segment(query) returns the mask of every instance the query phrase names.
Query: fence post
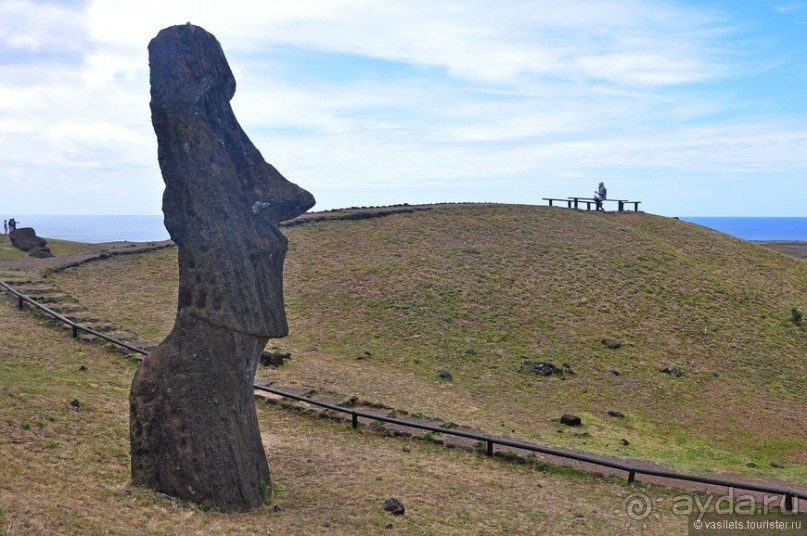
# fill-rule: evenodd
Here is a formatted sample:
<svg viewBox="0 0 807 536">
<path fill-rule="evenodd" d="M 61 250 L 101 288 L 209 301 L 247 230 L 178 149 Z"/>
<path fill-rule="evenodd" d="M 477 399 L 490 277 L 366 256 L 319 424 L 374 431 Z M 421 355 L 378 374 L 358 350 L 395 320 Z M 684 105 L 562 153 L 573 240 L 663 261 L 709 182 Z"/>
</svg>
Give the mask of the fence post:
<svg viewBox="0 0 807 536">
<path fill-rule="evenodd" d="M 784 510 L 791 513 L 795 513 L 793 500 L 794 496 L 789 494 L 785 494 L 784 499 L 785 499 L 784 504 Z"/>
<path fill-rule="evenodd" d="M 352 426 L 355 430 L 358 426 L 358 416 L 355 412 L 351 412 L 352 418 Z"/>
<path fill-rule="evenodd" d="M 78 330 L 77 326 L 73 325 L 72 328 L 72 334 L 73 338 L 78 338 Z"/>
<path fill-rule="evenodd" d="M 635 479 L 635 471 L 629 471 L 628 479 L 628 483 L 630 484 L 634 483 Z"/>
<path fill-rule="evenodd" d="M 24 305 L 24 301 L 21 295 L 18 300 L 18 309 L 22 310 Z"/>
<path fill-rule="evenodd" d="M 486 453 L 489 457 L 493 455 L 493 451 L 494 443 L 492 439 L 488 439 L 487 442 L 487 446 Z"/>
</svg>

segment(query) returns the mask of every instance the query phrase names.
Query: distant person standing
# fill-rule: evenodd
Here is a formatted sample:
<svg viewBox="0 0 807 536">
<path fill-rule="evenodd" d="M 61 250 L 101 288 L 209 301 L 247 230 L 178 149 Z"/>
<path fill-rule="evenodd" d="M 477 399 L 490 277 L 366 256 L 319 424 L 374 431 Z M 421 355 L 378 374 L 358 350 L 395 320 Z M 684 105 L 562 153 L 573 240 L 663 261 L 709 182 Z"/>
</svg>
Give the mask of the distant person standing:
<svg viewBox="0 0 807 536">
<path fill-rule="evenodd" d="M 11 232 L 15 231 L 17 223 L 15 219 L 13 218 L 12 218 L 8 220 L 8 231 Z"/>
<path fill-rule="evenodd" d="M 595 192 L 594 198 L 596 203 L 596 210 L 604 211 L 603 206 L 603 201 L 607 199 L 607 190 L 603 182 L 600 182 L 598 188 Z"/>
<path fill-rule="evenodd" d="M 8 232 L 8 221 L 4 219 L 4 234 L 7 234 Z"/>
</svg>

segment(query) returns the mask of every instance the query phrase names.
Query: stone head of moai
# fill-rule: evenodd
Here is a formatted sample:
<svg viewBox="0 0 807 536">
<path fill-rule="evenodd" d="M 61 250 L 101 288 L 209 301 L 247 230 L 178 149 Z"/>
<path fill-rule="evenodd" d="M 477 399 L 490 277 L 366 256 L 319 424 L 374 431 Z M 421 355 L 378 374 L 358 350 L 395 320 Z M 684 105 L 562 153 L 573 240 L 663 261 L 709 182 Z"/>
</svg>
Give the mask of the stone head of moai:
<svg viewBox="0 0 807 536">
<path fill-rule="evenodd" d="M 164 181 L 163 209 L 166 227 L 179 249 L 180 277 L 178 315 L 193 315 L 223 327 L 258 336 L 277 337 L 287 335 L 283 295 L 283 263 L 288 243 L 276 225 L 308 210 L 316 202 L 310 193 L 290 182 L 266 161 L 241 128 L 231 107 L 236 83 L 221 46 L 214 36 L 200 27 L 187 24 L 163 29 L 149 45 L 152 120 L 159 144 L 158 158 Z"/>
</svg>

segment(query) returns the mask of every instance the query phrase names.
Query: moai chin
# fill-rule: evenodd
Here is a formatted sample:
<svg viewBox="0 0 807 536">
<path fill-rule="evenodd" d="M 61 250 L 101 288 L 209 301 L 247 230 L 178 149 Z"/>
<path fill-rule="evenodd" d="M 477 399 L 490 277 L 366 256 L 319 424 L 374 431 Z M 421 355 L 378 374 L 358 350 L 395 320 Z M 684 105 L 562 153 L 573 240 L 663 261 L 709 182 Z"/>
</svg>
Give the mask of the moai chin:
<svg viewBox="0 0 807 536">
<path fill-rule="evenodd" d="M 152 122 L 158 141 L 158 158 L 165 186 L 163 208 L 166 228 L 178 248 L 180 282 L 176 321 L 171 333 L 140 365 L 134 377 L 130 397 L 130 431 L 133 483 L 227 511 L 244 510 L 261 505 L 270 486 L 270 474 L 259 431 L 253 393 L 254 378 L 259 357 L 268 339 L 285 336 L 288 332 L 283 299 L 283 265 L 288 243 L 276 224 L 305 212 L 316 203 L 312 195 L 289 181 L 265 161 L 239 125 L 229 103 L 235 92 L 235 81 L 220 45 L 213 35 L 199 27 L 188 24 L 163 29 L 149 44 Z"/>
</svg>

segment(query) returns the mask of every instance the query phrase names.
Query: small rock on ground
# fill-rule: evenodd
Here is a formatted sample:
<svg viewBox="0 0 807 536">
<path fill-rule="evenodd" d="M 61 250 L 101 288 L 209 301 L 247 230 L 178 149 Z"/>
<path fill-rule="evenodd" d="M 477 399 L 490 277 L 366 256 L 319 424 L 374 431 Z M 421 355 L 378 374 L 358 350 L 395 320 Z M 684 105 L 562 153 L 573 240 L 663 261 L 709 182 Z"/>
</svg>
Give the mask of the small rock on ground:
<svg viewBox="0 0 807 536">
<path fill-rule="evenodd" d="M 437 369 L 437 373 L 439 377 L 447 381 L 453 381 L 453 376 L 451 373 L 444 369 Z"/>
<path fill-rule="evenodd" d="M 389 498 L 384 502 L 383 509 L 388 512 L 392 513 L 394 515 L 404 515 L 405 511 L 405 508 L 402 502 L 397 499 L 393 498 Z"/>
<path fill-rule="evenodd" d="M 560 419 L 560 423 L 570 426 L 581 426 L 582 422 L 581 418 L 578 416 L 570 414 L 564 414 Z"/>
</svg>

